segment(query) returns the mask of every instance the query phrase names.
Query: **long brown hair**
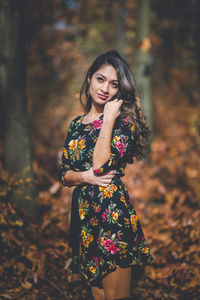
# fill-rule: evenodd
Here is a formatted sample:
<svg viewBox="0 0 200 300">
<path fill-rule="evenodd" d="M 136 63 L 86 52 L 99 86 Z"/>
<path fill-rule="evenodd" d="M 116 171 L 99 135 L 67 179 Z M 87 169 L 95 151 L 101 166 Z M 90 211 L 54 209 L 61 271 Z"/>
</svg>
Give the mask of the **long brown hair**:
<svg viewBox="0 0 200 300">
<path fill-rule="evenodd" d="M 91 79 L 94 73 L 98 70 L 105 65 L 112 65 L 115 69 L 117 73 L 119 84 L 119 88 L 116 94 L 120 91 L 123 96 L 122 99 L 124 100 L 122 105 L 119 119 L 123 119 L 128 117 L 130 123 L 135 129 L 134 134 L 134 138 L 133 142 L 131 146 L 131 156 L 129 163 L 133 162 L 132 158 L 136 157 L 137 160 L 141 160 L 144 158 L 144 154 L 143 150 L 146 145 L 142 142 L 148 137 L 151 132 L 146 123 L 146 118 L 142 111 L 141 102 L 136 89 L 136 84 L 134 76 L 128 65 L 124 59 L 120 55 L 116 50 L 110 50 L 106 52 L 99 55 L 92 64 L 88 70 L 86 75 L 82 86 L 80 92 L 80 102 L 84 109 L 84 113 L 87 114 L 90 110 L 92 105 L 92 101 L 91 97 L 89 93 L 89 87 L 88 78 Z M 86 103 L 83 102 L 83 96 L 85 97 Z"/>
</svg>

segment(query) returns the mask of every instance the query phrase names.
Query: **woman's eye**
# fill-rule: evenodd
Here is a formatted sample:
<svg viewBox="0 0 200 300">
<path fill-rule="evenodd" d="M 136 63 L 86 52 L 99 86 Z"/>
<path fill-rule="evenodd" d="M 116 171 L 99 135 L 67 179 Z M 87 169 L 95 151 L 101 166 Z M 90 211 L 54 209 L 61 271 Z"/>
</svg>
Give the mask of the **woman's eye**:
<svg viewBox="0 0 200 300">
<path fill-rule="evenodd" d="M 103 78 L 99 77 L 97 77 L 98 82 L 99 81 L 103 81 Z"/>
<path fill-rule="evenodd" d="M 112 85 L 114 88 L 118 88 L 118 84 L 116 83 L 112 83 Z"/>
</svg>

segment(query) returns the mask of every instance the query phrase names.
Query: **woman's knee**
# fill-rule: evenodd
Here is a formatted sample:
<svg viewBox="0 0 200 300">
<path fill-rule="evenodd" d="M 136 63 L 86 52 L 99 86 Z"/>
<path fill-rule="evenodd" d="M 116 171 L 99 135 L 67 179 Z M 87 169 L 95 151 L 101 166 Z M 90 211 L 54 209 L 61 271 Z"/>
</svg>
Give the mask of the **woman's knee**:
<svg viewBox="0 0 200 300">
<path fill-rule="evenodd" d="M 97 294 L 93 294 L 93 296 L 94 300 L 105 300 L 105 297 L 101 295 Z"/>
<path fill-rule="evenodd" d="M 104 291 L 103 289 L 100 289 L 96 287 L 92 287 L 92 289 L 91 287 L 92 293 L 94 300 L 105 300 Z"/>
</svg>

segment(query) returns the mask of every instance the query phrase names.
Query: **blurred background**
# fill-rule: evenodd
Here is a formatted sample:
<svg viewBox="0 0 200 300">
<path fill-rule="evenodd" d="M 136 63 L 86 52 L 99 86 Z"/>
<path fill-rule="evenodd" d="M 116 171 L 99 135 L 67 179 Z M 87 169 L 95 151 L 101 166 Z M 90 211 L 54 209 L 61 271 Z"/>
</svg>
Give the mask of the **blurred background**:
<svg viewBox="0 0 200 300">
<path fill-rule="evenodd" d="M 144 161 L 127 166 L 125 175 L 122 179 L 128 189 L 131 200 L 137 212 L 154 257 L 154 261 L 142 271 L 138 270 L 133 281 L 133 292 L 136 298 L 141 299 L 198 299 L 200 287 L 199 278 L 199 232 L 200 212 L 199 208 L 200 184 L 200 160 L 199 156 L 200 144 L 200 91 L 199 87 L 200 71 L 200 2 L 196 0 L 133 0 L 127 1 L 115 0 L 34 0 L 0 0 L 0 7 L 0 168 L 0 247 L 1 259 L 0 276 L 1 299 L 92 299 L 90 289 L 80 276 L 70 276 L 69 269 L 71 256 L 68 240 L 72 188 L 63 188 L 57 179 L 57 168 L 62 152 L 62 148 L 69 124 L 73 118 L 84 113 L 79 100 L 79 91 L 88 68 L 99 53 L 112 49 L 116 49 L 129 64 L 136 78 L 139 93 L 148 124 L 152 131 L 149 153 Z"/>
</svg>

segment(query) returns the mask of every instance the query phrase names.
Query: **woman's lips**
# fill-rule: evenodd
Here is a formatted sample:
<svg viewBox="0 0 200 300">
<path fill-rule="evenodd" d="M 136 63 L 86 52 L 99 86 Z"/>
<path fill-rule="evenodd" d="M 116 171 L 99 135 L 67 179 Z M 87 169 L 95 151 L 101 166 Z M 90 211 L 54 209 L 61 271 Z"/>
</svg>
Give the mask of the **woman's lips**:
<svg viewBox="0 0 200 300">
<path fill-rule="evenodd" d="M 104 100 L 108 98 L 109 97 L 101 94 L 98 94 L 99 98 L 103 99 Z"/>
</svg>

